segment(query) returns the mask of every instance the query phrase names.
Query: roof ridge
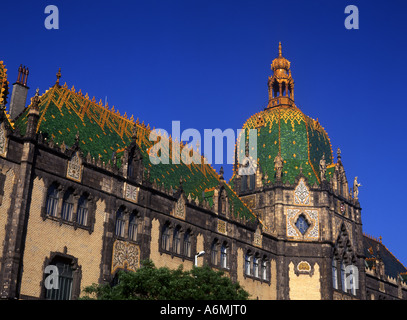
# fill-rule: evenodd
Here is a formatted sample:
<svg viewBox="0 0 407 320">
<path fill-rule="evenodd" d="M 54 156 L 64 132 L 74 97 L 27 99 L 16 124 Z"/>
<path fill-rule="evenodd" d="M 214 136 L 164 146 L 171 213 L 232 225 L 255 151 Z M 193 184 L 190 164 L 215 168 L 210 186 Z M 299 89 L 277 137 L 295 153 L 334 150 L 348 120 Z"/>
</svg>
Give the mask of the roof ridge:
<svg viewBox="0 0 407 320">
<path fill-rule="evenodd" d="M 363 235 L 372 240 L 375 241 L 380 244 L 385 248 L 385 250 L 389 252 L 393 258 L 399 262 L 406 271 L 407 273 L 407 269 L 401 261 L 386 247 L 381 240 L 378 239 L 373 236 L 369 235 L 364 232 L 363 231 Z"/>
</svg>

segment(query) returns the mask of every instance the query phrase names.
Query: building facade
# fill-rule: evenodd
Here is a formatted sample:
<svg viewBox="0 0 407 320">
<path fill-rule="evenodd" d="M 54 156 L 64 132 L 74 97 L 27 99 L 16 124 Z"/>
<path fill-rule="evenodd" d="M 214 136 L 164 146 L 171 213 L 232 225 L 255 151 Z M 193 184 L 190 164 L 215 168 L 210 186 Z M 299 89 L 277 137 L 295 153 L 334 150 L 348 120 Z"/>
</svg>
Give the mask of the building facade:
<svg viewBox="0 0 407 320">
<path fill-rule="evenodd" d="M 81 92 L 60 83 L 61 73 L 59 69 L 56 83 L 40 96 L 38 91 L 26 107 L 28 68 L 21 67 L 7 107 L 8 83 L 6 66 L 0 62 L 1 111 L 0 116 L 0 263 L 0 295 L 2 299 L 77 299 L 83 288 L 94 283 L 113 283 L 118 270 L 136 271 L 143 259 L 151 259 L 157 267 L 165 266 L 176 268 L 182 263 L 185 269 L 193 268 L 196 253 L 204 251 L 204 255 L 196 259 L 198 265 L 207 264 L 222 271 L 234 281 L 238 281 L 250 294 L 252 299 L 407 299 L 407 270 L 380 241 L 363 233 L 361 208 L 358 198 L 358 180 L 348 183 L 339 149 L 336 154 L 336 163 L 328 135 L 323 127 L 296 107 L 294 99 L 294 84 L 289 61 L 283 57 L 280 43 L 278 56 L 271 65 L 273 73 L 268 79 L 269 105 L 246 121 L 236 143 L 236 161 L 232 178 L 228 182 L 209 165 L 205 164 L 199 151 L 165 137 L 152 141 L 153 128 L 89 97 Z M 49 265 L 58 268 L 58 289 L 47 287 Z M 250 132 L 256 132 L 257 159 L 251 158 Z M 195 161 L 176 161 L 176 153 Z"/>
</svg>

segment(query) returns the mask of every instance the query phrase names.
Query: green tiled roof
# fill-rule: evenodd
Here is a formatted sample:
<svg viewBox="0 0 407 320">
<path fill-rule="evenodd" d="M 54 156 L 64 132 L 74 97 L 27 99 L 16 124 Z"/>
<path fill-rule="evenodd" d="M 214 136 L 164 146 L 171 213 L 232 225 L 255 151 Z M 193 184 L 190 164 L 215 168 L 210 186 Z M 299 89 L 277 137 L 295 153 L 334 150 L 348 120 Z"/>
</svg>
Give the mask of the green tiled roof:
<svg viewBox="0 0 407 320">
<path fill-rule="evenodd" d="M 193 200 L 199 199 L 200 204 L 205 199 L 211 204 L 208 195 L 205 191 L 223 184 L 227 192 L 236 217 L 255 220 L 255 216 L 236 195 L 229 185 L 220 180 L 215 170 L 209 164 L 194 164 L 187 165 L 182 162 L 174 165 L 169 155 L 170 164 L 152 164 L 148 152 L 155 142 L 148 139 L 151 131 L 150 127 L 133 120 L 132 116 L 129 120 L 126 115 L 122 116 L 113 108 L 109 109 L 100 102 L 96 103 L 95 99 L 90 100 L 88 96 L 67 87 L 55 85 L 43 94 L 39 106 L 40 117 L 37 131 L 45 137 L 60 145 L 63 143 L 68 147 L 73 145 L 77 134 L 79 134 L 79 146 L 85 157 L 89 155 L 106 163 L 111 160 L 114 152 L 117 159 L 117 166 L 121 167 L 121 157 L 126 147 L 131 145 L 134 125 L 137 125 L 137 143 L 143 155 L 143 162 L 146 170 L 145 175 L 149 171 L 150 181 L 169 190 L 175 190 L 179 187 L 180 179 L 183 179 L 183 189 L 188 197 L 190 195 Z M 15 126 L 19 129 L 21 134 L 25 134 L 29 106 L 15 122 Z M 169 140 L 169 149 L 161 152 L 170 152 L 173 141 Z"/>
<path fill-rule="evenodd" d="M 401 262 L 385 247 L 381 241 L 376 240 L 364 234 L 363 239 L 363 244 L 364 252 L 366 259 L 376 258 L 379 254 L 385 266 L 385 273 L 390 276 L 396 279 L 399 274 L 405 274 L 401 276 L 406 276 L 407 270 Z M 372 260 L 366 260 L 370 269 L 372 266 Z M 379 247 L 379 252 L 377 251 Z"/>
<path fill-rule="evenodd" d="M 287 182 L 293 183 L 300 172 L 301 168 L 303 173 L 308 179 L 309 184 L 320 183 L 319 178 L 319 163 L 324 153 L 327 166 L 327 181 L 334 172 L 332 149 L 328 135 L 319 123 L 318 120 L 314 120 L 303 114 L 296 106 L 277 106 L 279 107 L 270 108 L 255 114 L 249 118 L 243 126 L 243 129 L 237 141 L 237 151 L 244 155 L 246 143 L 243 137 L 244 131 L 246 139 L 249 139 L 249 129 L 257 129 L 257 161 L 263 171 L 268 177 L 268 182 L 275 182 L 275 177 L 274 160 L 279 151 L 284 161 L 283 174 L 282 178 L 283 182 Z"/>
</svg>

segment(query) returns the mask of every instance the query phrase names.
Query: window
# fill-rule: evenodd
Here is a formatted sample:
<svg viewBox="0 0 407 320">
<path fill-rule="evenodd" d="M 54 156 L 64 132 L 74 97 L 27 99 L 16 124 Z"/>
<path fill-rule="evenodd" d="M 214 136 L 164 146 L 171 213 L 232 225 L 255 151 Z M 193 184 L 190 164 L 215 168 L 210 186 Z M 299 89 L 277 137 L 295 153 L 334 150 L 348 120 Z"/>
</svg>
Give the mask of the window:
<svg viewBox="0 0 407 320">
<path fill-rule="evenodd" d="M 220 260 L 222 269 L 223 268 L 227 268 L 228 258 L 228 251 L 227 244 L 225 243 L 223 243 L 221 247 L 221 255 Z"/>
<path fill-rule="evenodd" d="M 58 191 L 57 186 L 56 184 L 52 184 L 49 188 L 48 190 L 47 197 L 46 210 L 46 214 L 52 216 L 56 217 L 58 208 L 59 195 Z"/>
<path fill-rule="evenodd" d="M 183 246 L 184 244 L 183 251 L 184 255 L 188 257 L 192 256 L 191 255 L 191 234 L 189 230 L 184 234 L 184 241 Z"/>
<path fill-rule="evenodd" d="M 74 199 L 72 190 L 69 190 L 65 192 L 63 199 L 62 209 L 61 218 L 64 220 L 68 221 L 72 221 L 72 215 L 74 204 Z"/>
<path fill-rule="evenodd" d="M 249 190 L 254 190 L 255 188 L 255 175 L 253 175 L 255 174 L 251 175 L 247 178 L 249 178 Z"/>
<path fill-rule="evenodd" d="M 241 191 L 246 191 L 247 189 L 247 177 L 246 175 L 242 175 L 241 180 Z"/>
<path fill-rule="evenodd" d="M 123 208 L 119 208 L 118 212 L 117 210 L 116 219 L 115 232 L 116 236 L 118 236 L 123 237 L 124 235 L 125 224 Z"/>
<path fill-rule="evenodd" d="M 247 254 L 246 252 L 245 259 L 245 274 L 247 275 L 251 275 L 251 257 L 248 252 Z"/>
<path fill-rule="evenodd" d="M 70 300 L 72 297 L 73 273 L 72 266 L 68 263 L 58 262 L 54 265 L 56 265 L 58 269 L 58 289 L 54 288 L 50 289 L 46 289 L 46 299 L 51 300 Z"/>
<path fill-rule="evenodd" d="M 259 277 L 259 259 L 257 257 L 253 257 L 253 276 L 255 277 Z"/>
<path fill-rule="evenodd" d="M 304 235 L 310 226 L 310 225 L 303 214 L 301 214 L 298 218 L 295 224 L 298 229 L 301 233 L 303 235 Z"/>
<path fill-rule="evenodd" d="M 177 254 L 180 254 L 181 246 L 181 242 L 180 227 L 176 227 L 174 231 L 173 238 L 173 252 Z"/>
<path fill-rule="evenodd" d="M 211 261 L 213 265 L 217 265 L 218 263 L 218 242 L 219 241 L 215 240 L 214 241 L 211 248 Z"/>
<path fill-rule="evenodd" d="M 161 243 L 162 249 L 169 251 L 170 247 L 170 233 L 169 226 L 166 224 L 165 224 L 162 230 L 162 234 Z"/>
<path fill-rule="evenodd" d="M 342 291 L 347 292 L 346 273 L 345 270 L 345 266 L 343 262 L 341 262 L 341 277 Z"/>
<path fill-rule="evenodd" d="M 337 262 L 336 260 L 332 260 L 332 271 L 333 287 L 334 289 L 338 289 L 338 277 Z"/>
<path fill-rule="evenodd" d="M 84 195 L 83 195 L 79 198 L 78 202 L 77 217 L 76 219 L 78 224 L 84 226 L 88 225 L 87 224 L 88 218 L 88 201 L 86 196 Z"/>
<path fill-rule="evenodd" d="M 267 261 L 264 259 L 263 258 L 261 265 L 261 276 L 263 280 L 267 280 Z"/>
<path fill-rule="evenodd" d="M 137 215 L 133 212 L 130 217 L 129 222 L 128 234 L 130 240 L 137 241 L 138 231 Z"/>
</svg>

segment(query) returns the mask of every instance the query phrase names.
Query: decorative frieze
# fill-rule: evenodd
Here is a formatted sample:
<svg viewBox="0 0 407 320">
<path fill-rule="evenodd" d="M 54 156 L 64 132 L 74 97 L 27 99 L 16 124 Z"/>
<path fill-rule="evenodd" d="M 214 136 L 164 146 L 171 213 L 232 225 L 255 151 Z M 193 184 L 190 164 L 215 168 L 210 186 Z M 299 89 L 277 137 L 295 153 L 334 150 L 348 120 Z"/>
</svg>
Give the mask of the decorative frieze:
<svg viewBox="0 0 407 320">
<path fill-rule="evenodd" d="M 71 159 L 71 160 L 68 161 L 67 172 L 66 177 L 76 181 L 81 182 L 82 178 L 82 160 L 78 154 L 78 152 L 75 152 Z"/>
<path fill-rule="evenodd" d="M 181 195 L 176 204 L 173 213 L 173 215 L 176 217 L 184 220 L 185 219 L 186 211 L 186 201 L 184 196 L 182 195 Z"/>
</svg>

